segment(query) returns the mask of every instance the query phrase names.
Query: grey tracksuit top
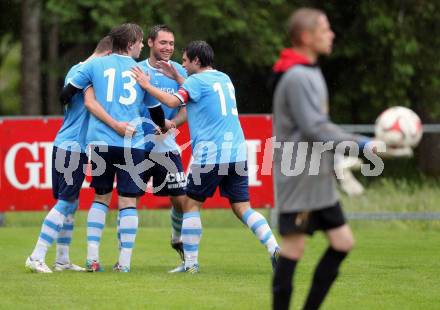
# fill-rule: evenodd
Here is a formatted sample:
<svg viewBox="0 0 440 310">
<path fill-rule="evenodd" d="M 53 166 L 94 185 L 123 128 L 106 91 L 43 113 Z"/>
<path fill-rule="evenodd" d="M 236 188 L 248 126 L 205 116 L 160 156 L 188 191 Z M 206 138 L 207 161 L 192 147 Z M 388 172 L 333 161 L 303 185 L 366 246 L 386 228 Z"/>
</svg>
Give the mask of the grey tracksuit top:
<svg viewBox="0 0 440 310">
<path fill-rule="evenodd" d="M 310 65 L 296 65 L 287 71 L 282 77 L 275 90 L 273 101 L 273 131 L 278 143 L 274 143 L 274 163 L 273 167 L 275 198 L 275 203 L 280 213 L 317 210 L 334 205 L 339 198 L 336 188 L 336 180 L 334 174 L 334 151 L 330 150 L 325 151 L 321 145 L 328 146 L 334 146 L 343 141 L 353 141 L 358 144 L 364 137 L 347 133 L 330 121 L 328 114 L 328 93 L 326 83 L 319 67 Z M 320 150 L 324 152 L 319 157 Z M 311 152 L 313 146 L 313 157 Z"/>
</svg>

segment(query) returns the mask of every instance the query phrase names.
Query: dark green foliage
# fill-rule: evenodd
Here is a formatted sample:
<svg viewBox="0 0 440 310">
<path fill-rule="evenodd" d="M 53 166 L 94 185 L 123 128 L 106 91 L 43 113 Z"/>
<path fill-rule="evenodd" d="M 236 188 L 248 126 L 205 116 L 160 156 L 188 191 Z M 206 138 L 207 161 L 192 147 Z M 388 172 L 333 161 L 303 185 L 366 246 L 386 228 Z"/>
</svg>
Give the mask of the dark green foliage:
<svg viewBox="0 0 440 310">
<path fill-rule="evenodd" d="M 61 78 L 69 66 L 85 58 L 92 50 L 95 43 L 115 25 L 128 21 L 139 23 L 147 33 L 149 27 L 157 23 L 168 23 L 176 32 L 176 47 L 175 59 L 180 60 L 181 50 L 188 41 L 196 39 L 205 39 L 215 48 L 217 68 L 230 74 L 236 85 L 240 111 L 246 113 L 271 112 L 271 98 L 265 87 L 268 73 L 280 50 L 289 44 L 285 31 L 285 23 L 293 9 L 303 5 L 321 8 L 327 13 L 336 34 L 334 53 L 330 57 L 321 59 L 324 72 L 329 83 L 331 97 L 332 117 L 338 122 L 371 123 L 385 107 L 393 105 L 409 106 L 417 111 L 426 122 L 438 120 L 440 105 L 437 99 L 440 94 L 440 64 L 437 60 L 440 46 L 440 22 L 436 14 L 440 9 L 440 2 L 423 0 L 415 1 L 295 1 L 269 0 L 248 1 L 240 0 L 149 0 L 79 0 L 75 1 L 43 0 L 43 39 L 55 21 L 59 26 L 60 53 L 59 65 L 53 68 Z M 3 15 L 9 15 L 0 23 L 1 31 L 11 32 L 14 39 L 18 41 L 19 1 L 5 1 Z M 141 57 L 147 57 L 146 47 Z"/>
</svg>

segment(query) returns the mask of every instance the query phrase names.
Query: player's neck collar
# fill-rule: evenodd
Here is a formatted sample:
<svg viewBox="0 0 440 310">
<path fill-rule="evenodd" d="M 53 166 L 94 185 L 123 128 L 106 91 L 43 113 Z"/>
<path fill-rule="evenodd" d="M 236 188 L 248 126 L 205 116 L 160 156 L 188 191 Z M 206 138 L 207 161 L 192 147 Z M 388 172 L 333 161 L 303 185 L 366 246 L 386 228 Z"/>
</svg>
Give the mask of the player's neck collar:
<svg viewBox="0 0 440 310">
<path fill-rule="evenodd" d="M 125 55 L 116 53 L 112 53 L 112 55 L 120 56 L 121 57 L 132 58 L 134 58 L 128 55 Z"/>
<path fill-rule="evenodd" d="M 158 70 L 159 68 L 154 67 L 150 62 L 150 58 L 148 58 L 145 60 L 148 67 L 154 70 Z M 172 61 L 170 60 L 167 62 L 169 63 Z"/>
<path fill-rule="evenodd" d="M 217 71 L 217 70 L 211 67 L 206 69 L 200 69 L 202 70 L 197 73 L 209 72 L 212 72 Z"/>
</svg>

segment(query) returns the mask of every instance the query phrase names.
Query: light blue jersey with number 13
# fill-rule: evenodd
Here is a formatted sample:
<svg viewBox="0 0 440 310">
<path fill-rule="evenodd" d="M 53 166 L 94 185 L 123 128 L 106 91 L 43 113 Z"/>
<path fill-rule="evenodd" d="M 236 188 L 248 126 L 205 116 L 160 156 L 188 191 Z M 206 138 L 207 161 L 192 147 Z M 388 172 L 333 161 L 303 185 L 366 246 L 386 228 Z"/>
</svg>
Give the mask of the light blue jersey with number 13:
<svg viewBox="0 0 440 310">
<path fill-rule="evenodd" d="M 90 119 L 87 137 L 87 142 L 97 144 L 106 144 L 110 146 L 144 148 L 142 124 L 140 119 L 144 102 L 144 97 L 148 95 L 139 85 L 132 76 L 130 69 L 138 65 L 132 57 L 118 54 L 112 54 L 105 57 L 96 58 L 84 64 L 76 75 L 71 79 L 70 83 L 74 86 L 81 89 L 86 89 L 89 85 L 93 86 L 97 100 L 110 115 L 116 120 L 122 122 L 129 122 L 137 119 L 136 132 L 129 145 L 124 144 L 124 138 L 119 135 L 111 128 L 91 114 Z M 95 142 L 102 141 L 103 143 Z"/>
</svg>

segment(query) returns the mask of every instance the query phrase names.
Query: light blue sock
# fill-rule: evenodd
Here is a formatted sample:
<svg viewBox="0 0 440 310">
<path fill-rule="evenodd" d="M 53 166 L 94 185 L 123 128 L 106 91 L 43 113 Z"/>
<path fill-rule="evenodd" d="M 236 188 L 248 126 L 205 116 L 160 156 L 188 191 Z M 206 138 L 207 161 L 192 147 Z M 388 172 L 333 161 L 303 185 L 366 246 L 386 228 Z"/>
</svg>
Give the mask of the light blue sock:
<svg viewBox="0 0 440 310">
<path fill-rule="evenodd" d="M 178 211 L 173 207 L 171 209 L 170 215 L 172 227 L 172 243 L 176 243 L 181 241 L 181 233 L 183 217 L 183 213 L 182 213 Z"/>
<path fill-rule="evenodd" d="M 68 201 L 58 200 L 56 204 L 49 212 L 45 218 L 43 222 L 40 234 L 37 242 L 33 252 L 31 255 L 31 260 L 37 260 L 44 261 L 48 249 L 53 243 L 57 238 L 63 224 L 65 217 L 68 215 L 70 203 Z"/>
<path fill-rule="evenodd" d="M 130 268 L 131 256 L 134 245 L 137 232 L 138 224 L 138 216 L 136 208 L 124 208 L 119 211 L 120 225 L 120 230 L 119 228 L 120 236 L 120 248 L 119 265 Z"/>
<path fill-rule="evenodd" d="M 198 263 L 198 252 L 199 244 L 201 239 L 202 231 L 202 226 L 200 216 L 200 212 L 190 212 L 183 214 L 182 228 L 181 232 L 184 252 L 185 262 L 185 268 L 190 267 Z"/>
<path fill-rule="evenodd" d="M 108 211 L 108 207 L 104 204 L 98 202 L 94 202 L 91 207 L 88 214 L 87 223 L 87 242 L 88 246 L 87 255 L 87 259 L 90 260 L 99 261 L 99 248 L 103 229 L 104 229 L 106 218 Z"/>
<path fill-rule="evenodd" d="M 117 220 L 117 235 L 118 245 L 118 249 L 121 250 L 121 242 L 120 225 L 120 215 L 118 211 Z"/>
<path fill-rule="evenodd" d="M 273 255 L 278 246 L 277 242 L 267 221 L 260 213 L 250 208 L 243 214 L 242 220 L 252 231 L 259 240 L 267 249 L 270 255 Z"/>
<path fill-rule="evenodd" d="M 69 251 L 70 245 L 72 241 L 72 237 L 74 226 L 74 217 L 76 210 L 78 206 L 78 200 L 70 203 L 69 210 L 69 214 L 65 218 L 63 225 L 58 235 L 56 247 L 56 262 L 62 264 L 66 264 L 70 263 Z"/>
</svg>

